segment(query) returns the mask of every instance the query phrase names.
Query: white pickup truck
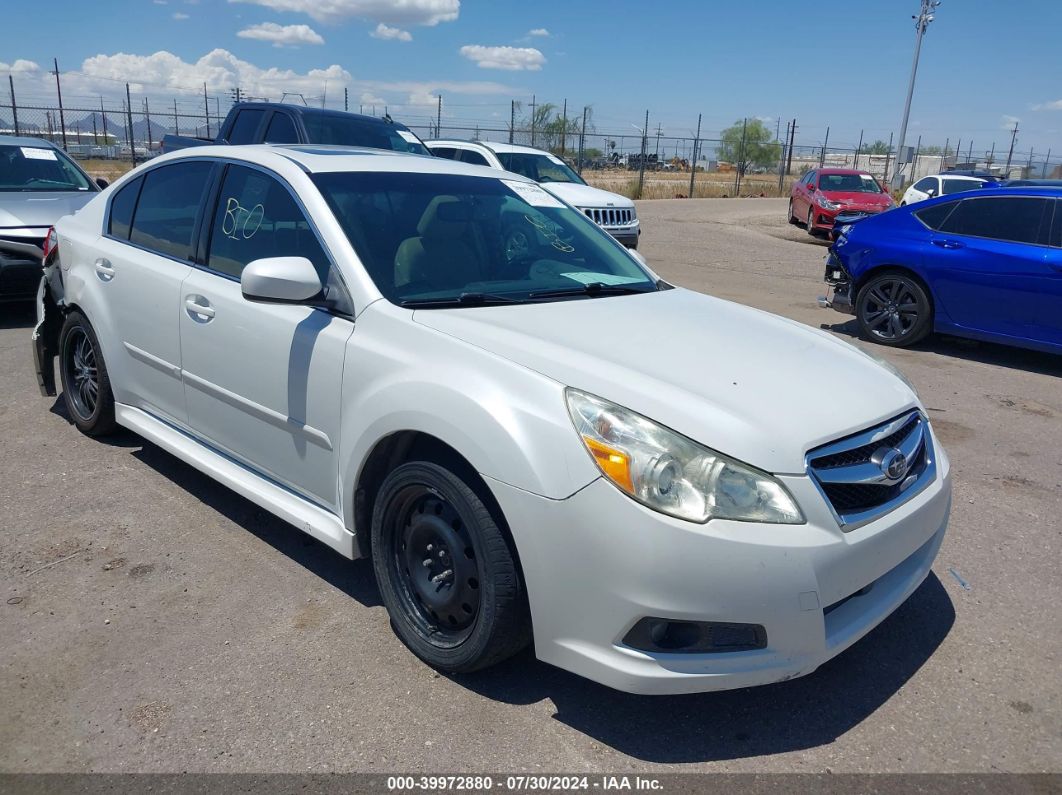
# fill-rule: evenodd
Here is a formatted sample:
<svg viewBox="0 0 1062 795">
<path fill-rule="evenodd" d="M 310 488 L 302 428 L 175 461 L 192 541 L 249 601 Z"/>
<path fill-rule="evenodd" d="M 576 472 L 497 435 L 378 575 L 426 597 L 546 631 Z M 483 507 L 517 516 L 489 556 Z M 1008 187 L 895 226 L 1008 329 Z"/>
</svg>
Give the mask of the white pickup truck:
<svg viewBox="0 0 1062 795">
<path fill-rule="evenodd" d="M 634 202 L 626 197 L 590 186 L 560 158 L 549 152 L 525 146 L 487 141 L 433 140 L 424 143 L 434 155 L 474 165 L 483 165 L 519 174 L 535 181 L 552 194 L 577 208 L 628 248 L 637 249 L 640 229 Z"/>
</svg>

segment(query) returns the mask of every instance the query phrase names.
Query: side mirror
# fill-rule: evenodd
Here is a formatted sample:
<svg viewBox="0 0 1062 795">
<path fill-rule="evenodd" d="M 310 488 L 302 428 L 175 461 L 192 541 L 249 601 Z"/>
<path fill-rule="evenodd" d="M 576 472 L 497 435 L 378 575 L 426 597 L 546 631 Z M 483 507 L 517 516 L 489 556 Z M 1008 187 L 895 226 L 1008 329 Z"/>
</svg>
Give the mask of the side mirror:
<svg viewBox="0 0 1062 795">
<path fill-rule="evenodd" d="M 95 179 L 95 183 L 100 189 L 104 189 L 108 187 L 110 183 L 105 178 L 100 177 Z"/>
<path fill-rule="evenodd" d="M 929 188 L 926 192 L 927 196 L 931 198 L 935 196 L 937 191 L 933 188 Z"/>
<path fill-rule="evenodd" d="M 809 192 L 813 193 L 816 191 L 816 187 L 814 185 L 808 184 L 807 188 Z"/>
<path fill-rule="evenodd" d="M 271 257 L 255 260 L 247 264 L 241 273 L 241 288 L 244 298 L 250 301 L 274 303 L 304 303 L 318 296 L 323 288 L 320 278 L 312 263 L 306 257 Z"/>
</svg>

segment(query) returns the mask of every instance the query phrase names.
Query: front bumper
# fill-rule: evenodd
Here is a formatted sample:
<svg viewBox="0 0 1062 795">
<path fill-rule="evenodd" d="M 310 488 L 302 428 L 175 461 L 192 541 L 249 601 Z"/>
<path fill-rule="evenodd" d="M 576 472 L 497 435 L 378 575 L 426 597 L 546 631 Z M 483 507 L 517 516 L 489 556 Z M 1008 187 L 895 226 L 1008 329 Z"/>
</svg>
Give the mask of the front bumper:
<svg viewBox="0 0 1062 795">
<path fill-rule="evenodd" d="M 492 480 L 488 480 L 512 529 L 528 589 L 537 655 L 542 660 L 619 690 L 647 694 L 681 693 L 731 689 L 783 681 L 810 673 L 857 641 L 893 612 L 924 580 L 940 546 L 950 510 L 950 478 L 947 458 L 941 454 L 937 479 L 915 497 L 882 518 L 846 533 L 842 532 L 809 478 L 802 476 L 781 477 L 804 509 L 807 525 L 771 525 L 717 520 L 701 525 L 670 518 L 639 505 L 601 478 L 565 500 L 549 500 Z M 698 654 L 638 651 L 622 643 L 629 630 L 643 617 L 759 624 L 766 630 L 766 648 L 749 651 Z"/>
<path fill-rule="evenodd" d="M 846 314 L 855 315 L 855 310 L 852 278 L 832 250 L 826 255 L 826 267 L 824 281 L 828 286 L 827 294 L 818 298 L 819 307 L 833 309 Z"/>
<path fill-rule="evenodd" d="M 603 227 L 602 228 L 623 245 L 628 248 L 637 249 L 640 233 L 640 226 L 635 225 L 631 227 L 622 229 L 618 229 Z"/>
</svg>

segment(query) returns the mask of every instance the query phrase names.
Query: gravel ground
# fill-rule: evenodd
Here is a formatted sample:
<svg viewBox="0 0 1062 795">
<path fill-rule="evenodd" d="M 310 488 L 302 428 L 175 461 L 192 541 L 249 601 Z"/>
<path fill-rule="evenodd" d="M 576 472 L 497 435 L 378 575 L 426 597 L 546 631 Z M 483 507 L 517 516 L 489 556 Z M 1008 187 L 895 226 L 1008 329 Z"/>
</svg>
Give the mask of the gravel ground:
<svg viewBox="0 0 1062 795">
<path fill-rule="evenodd" d="M 955 499 L 951 528 L 928 581 L 881 628 L 809 677 L 753 690 L 666 698 L 622 695 L 537 662 L 528 653 L 478 676 L 442 677 L 416 660 L 392 634 L 367 562 L 348 562 L 130 433 L 101 444 L 78 434 L 58 401 L 39 397 L 30 363 L 31 310 L 0 305 L 0 638 L 0 771 L 373 771 L 420 772 L 527 771 L 610 772 L 737 771 L 1061 771 L 1062 763 L 1060 671 L 1062 580 L 1062 358 L 937 337 L 910 351 L 883 351 L 916 384 L 954 463 Z M 782 199 L 642 202 L 643 251 L 657 271 L 672 281 L 853 337 L 845 316 L 816 308 L 826 247 L 785 224 Z"/>
</svg>

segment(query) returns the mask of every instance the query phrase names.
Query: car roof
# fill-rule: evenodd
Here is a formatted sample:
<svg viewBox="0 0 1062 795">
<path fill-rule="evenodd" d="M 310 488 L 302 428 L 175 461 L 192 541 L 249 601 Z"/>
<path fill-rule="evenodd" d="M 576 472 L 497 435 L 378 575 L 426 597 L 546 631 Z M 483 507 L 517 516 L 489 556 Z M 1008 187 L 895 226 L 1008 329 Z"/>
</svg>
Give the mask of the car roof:
<svg viewBox="0 0 1062 795">
<path fill-rule="evenodd" d="M 38 148 L 43 147 L 57 149 L 59 148 L 52 142 L 46 139 L 37 137 L 19 136 L 5 136 L 0 137 L 0 144 L 19 146 L 36 147 Z"/>
<path fill-rule="evenodd" d="M 241 102 L 238 107 L 242 109 L 274 110 L 282 108 L 300 115 L 310 115 L 336 117 L 353 118 L 366 123 L 374 123 L 382 125 L 391 125 L 405 128 L 404 124 L 393 120 L 389 121 L 379 117 L 333 109 L 299 105 L 292 103 L 262 102 Z"/>
<path fill-rule="evenodd" d="M 987 181 L 984 179 L 986 178 L 960 174 L 951 173 L 947 172 L 931 175 L 926 175 L 932 177 L 938 177 L 950 179 L 981 182 Z"/>
<path fill-rule="evenodd" d="M 361 147 L 304 144 L 258 144 L 237 146 L 213 145 L 187 148 L 152 159 L 150 164 L 205 157 L 240 160 L 276 170 L 283 170 L 293 164 L 306 173 L 355 172 L 391 172 L 447 174 L 490 177 L 496 179 L 501 175 L 507 179 L 532 182 L 527 178 L 512 174 L 502 174 L 496 169 L 463 163 L 445 158 Z"/>
<path fill-rule="evenodd" d="M 424 142 L 427 146 L 436 145 L 449 145 L 478 146 L 486 148 L 496 153 L 517 153 L 547 155 L 552 154 L 547 151 L 531 147 L 501 142 L 485 141 L 476 141 L 452 139 L 439 139 Z"/>
<path fill-rule="evenodd" d="M 820 174 L 833 175 L 859 175 L 870 174 L 869 170 L 861 169 L 853 169 L 835 168 L 824 167 L 815 169 L 816 172 Z"/>
</svg>

